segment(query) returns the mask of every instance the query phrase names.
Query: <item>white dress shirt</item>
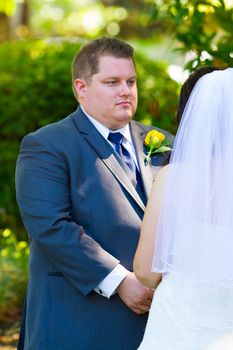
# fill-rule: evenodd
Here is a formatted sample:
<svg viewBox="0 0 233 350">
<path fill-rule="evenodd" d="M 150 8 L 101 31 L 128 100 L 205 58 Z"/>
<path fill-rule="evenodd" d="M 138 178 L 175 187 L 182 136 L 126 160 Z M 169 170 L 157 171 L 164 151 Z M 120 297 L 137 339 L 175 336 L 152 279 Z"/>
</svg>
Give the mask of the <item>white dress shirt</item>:
<svg viewBox="0 0 233 350">
<path fill-rule="evenodd" d="M 117 288 L 129 272 L 128 270 L 124 268 L 121 264 L 118 264 L 99 284 L 94 290 L 98 293 L 105 297 L 109 298 L 115 293 Z M 138 168 L 138 164 L 136 156 L 135 149 L 133 144 L 129 126 L 129 124 L 120 129 L 114 131 L 109 129 L 92 117 L 84 110 L 82 106 L 80 106 L 82 110 L 90 121 L 104 138 L 108 141 L 111 146 L 115 149 L 115 145 L 111 143 L 108 139 L 109 132 L 120 132 L 124 137 L 122 142 L 124 146 L 132 156 L 135 163 Z"/>
</svg>

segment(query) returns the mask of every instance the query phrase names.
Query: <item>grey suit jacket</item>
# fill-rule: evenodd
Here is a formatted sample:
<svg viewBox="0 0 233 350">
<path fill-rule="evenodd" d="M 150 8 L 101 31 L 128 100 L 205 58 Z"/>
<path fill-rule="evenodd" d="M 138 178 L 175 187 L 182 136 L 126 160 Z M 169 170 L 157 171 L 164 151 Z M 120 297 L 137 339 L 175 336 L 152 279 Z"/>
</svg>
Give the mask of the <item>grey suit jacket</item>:
<svg viewBox="0 0 233 350">
<path fill-rule="evenodd" d="M 139 236 L 139 232 L 144 210 L 144 204 L 129 179 L 111 147 L 90 122 L 79 107 L 78 110 L 61 121 L 42 128 L 24 138 L 17 163 L 16 176 L 17 198 L 23 221 L 30 238 L 30 256 L 29 279 L 27 297 L 27 311 L 25 325 L 25 350 L 133 350 L 137 348 L 143 336 L 147 315 L 135 315 L 115 293 L 109 300 L 92 291 L 112 270 L 119 262 L 127 269 L 132 271 L 132 263 Z M 143 142 L 145 135 L 151 128 L 132 121 L 130 125 L 145 192 L 147 197 L 157 169 L 167 161 L 164 155 L 153 158 L 151 164 L 145 167 L 144 163 L 145 153 Z M 170 134 L 164 132 L 168 138 L 173 139 Z"/>
</svg>

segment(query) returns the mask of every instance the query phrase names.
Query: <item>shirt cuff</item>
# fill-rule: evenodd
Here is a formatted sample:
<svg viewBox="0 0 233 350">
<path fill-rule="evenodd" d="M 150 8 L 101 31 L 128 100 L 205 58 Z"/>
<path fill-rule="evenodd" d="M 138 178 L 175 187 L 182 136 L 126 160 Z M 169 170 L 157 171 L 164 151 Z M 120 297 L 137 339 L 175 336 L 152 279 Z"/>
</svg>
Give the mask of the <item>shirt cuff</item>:
<svg viewBox="0 0 233 350">
<path fill-rule="evenodd" d="M 99 284 L 94 290 L 95 291 L 99 294 L 107 298 L 110 298 L 114 293 L 115 295 L 116 290 L 119 285 L 129 272 L 129 271 L 122 266 L 123 265 L 118 264 Z"/>
</svg>

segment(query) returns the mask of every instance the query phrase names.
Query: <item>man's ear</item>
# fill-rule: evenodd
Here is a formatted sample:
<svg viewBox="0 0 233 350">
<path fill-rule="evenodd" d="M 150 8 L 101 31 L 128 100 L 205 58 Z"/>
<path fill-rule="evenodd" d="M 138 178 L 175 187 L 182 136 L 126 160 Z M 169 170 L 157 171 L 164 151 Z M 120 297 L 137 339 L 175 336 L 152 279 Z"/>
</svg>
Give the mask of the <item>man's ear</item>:
<svg viewBox="0 0 233 350">
<path fill-rule="evenodd" d="M 82 99 L 83 97 L 84 99 L 85 95 L 87 88 L 87 82 L 86 84 L 85 80 L 80 79 L 76 79 L 74 82 L 74 88 L 78 97 Z"/>
</svg>

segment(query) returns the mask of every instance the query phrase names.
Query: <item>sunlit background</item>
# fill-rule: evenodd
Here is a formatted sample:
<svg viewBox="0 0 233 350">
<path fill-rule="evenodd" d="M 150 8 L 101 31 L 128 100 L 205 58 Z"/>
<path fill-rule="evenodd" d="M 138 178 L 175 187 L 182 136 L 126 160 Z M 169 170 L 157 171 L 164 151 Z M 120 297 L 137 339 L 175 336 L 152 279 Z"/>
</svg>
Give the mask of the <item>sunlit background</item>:
<svg viewBox="0 0 233 350">
<path fill-rule="evenodd" d="M 204 62 L 213 58 L 210 52 L 204 50 L 200 53 L 188 47 L 184 49 L 179 41 L 179 36 L 186 35 L 185 28 L 194 29 L 189 22 L 193 19 L 198 21 L 197 14 L 199 14 L 199 21 L 204 21 L 203 33 L 207 36 L 215 33 L 211 46 L 211 50 L 217 50 L 217 46 L 221 39 L 226 40 L 226 35 L 232 35 L 232 16 L 233 0 L 189 1 L 184 0 L 178 1 L 172 1 L 136 0 L 132 1 L 118 0 L 41 0 L 1 0 L 0 7 L 2 28 L 1 40 L 16 38 L 34 37 L 66 38 L 77 40 L 91 39 L 101 35 L 117 36 L 130 41 L 137 47 L 143 47 L 144 52 L 151 58 L 165 61 L 169 63 L 168 72 L 170 76 L 178 82 L 183 82 L 189 74 L 184 65 L 191 60 L 196 67 L 199 61 Z M 179 35 L 174 30 L 174 25 L 179 21 Z M 231 51 L 229 57 L 233 57 Z M 198 56 L 199 60 L 195 61 Z"/>
</svg>

